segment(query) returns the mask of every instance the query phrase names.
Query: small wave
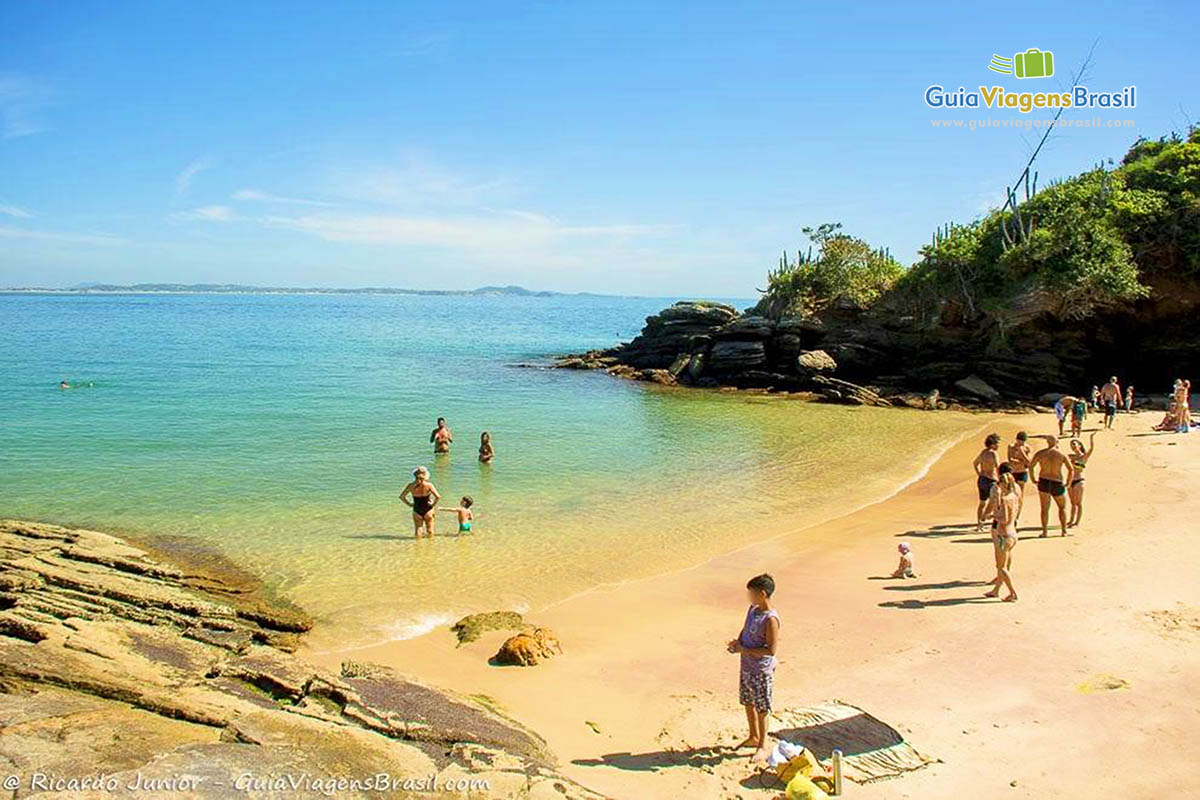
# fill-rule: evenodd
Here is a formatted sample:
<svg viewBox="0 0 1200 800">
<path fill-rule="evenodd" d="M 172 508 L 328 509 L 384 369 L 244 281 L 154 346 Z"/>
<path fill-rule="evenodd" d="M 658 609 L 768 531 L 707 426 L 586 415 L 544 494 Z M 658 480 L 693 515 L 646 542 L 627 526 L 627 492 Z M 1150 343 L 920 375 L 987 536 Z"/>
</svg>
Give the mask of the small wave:
<svg viewBox="0 0 1200 800">
<path fill-rule="evenodd" d="M 400 641 L 419 637 L 440 627 L 450 627 L 460 616 L 448 613 L 420 613 L 403 619 L 394 621 L 382 627 L 383 641 Z"/>
</svg>

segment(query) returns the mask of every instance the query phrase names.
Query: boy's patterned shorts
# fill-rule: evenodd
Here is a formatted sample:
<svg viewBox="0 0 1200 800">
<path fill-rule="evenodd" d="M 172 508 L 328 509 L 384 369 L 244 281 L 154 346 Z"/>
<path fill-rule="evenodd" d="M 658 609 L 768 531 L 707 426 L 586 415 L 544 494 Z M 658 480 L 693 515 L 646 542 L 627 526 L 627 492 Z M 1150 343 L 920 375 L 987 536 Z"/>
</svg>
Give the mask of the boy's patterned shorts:
<svg viewBox="0 0 1200 800">
<path fill-rule="evenodd" d="M 750 705 L 760 712 L 769 713 L 772 709 L 773 673 L 742 672 L 740 676 L 739 700 L 742 705 Z"/>
</svg>

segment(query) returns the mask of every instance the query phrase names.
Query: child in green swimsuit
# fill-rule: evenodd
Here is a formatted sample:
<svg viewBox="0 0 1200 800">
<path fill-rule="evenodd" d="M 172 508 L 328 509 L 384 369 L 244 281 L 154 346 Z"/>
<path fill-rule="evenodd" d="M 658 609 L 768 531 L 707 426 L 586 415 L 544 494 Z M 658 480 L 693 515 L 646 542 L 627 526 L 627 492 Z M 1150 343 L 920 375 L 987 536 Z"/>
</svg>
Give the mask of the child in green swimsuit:
<svg viewBox="0 0 1200 800">
<path fill-rule="evenodd" d="M 458 521 L 458 531 L 460 535 L 470 533 L 472 529 L 473 515 L 471 508 L 473 505 L 473 499 L 469 496 L 463 496 L 458 507 L 449 510 L 456 514 Z"/>
</svg>

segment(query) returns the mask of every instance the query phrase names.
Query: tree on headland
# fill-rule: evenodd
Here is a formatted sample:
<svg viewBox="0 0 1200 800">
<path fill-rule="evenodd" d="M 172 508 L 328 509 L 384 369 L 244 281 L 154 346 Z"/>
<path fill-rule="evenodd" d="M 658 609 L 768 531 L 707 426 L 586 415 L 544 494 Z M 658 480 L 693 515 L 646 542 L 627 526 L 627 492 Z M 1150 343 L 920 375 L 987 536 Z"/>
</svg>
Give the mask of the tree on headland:
<svg viewBox="0 0 1200 800">
<path fill-rule="evenodd" d="M 925 324 L 954 323 L 993 325 L 1001 335 L 1026 320 L 1043 315 L 1065 321 L 1087 319 L 1101 312 L 1148 297 L 1154 285 L 1175 279 L 1192 282 L 1200 275 L 1200 128 L 1192 127 L 1185 136 L 1173 135 L 1154 140 L 1138 139 L 1119 164 L 1101 162 L 1086 172 L 1039 189 L 1024 172 L 1024 201 L 1010 188 L 1005 206 L 969 223 L 943 225 L 920 251 L 918 261 L 906 270 L 886 252 L 842 232 L 840 223 L 803 229 L 814 245 L 791 260 L 786 253 L 771 272 L 755 312 L 771 317 L 817 314 L 842 299 L 884 314 L 915 317 Z"/>
<path fill-rule="evenodd" d="M 801 230 L 812 241 L 807 252 L 799 251 L 794 262 L 784 252 L 778 268 L 769 272 L 767 287 L 756 309 L 757 313 L 773 318 L 789 315 L 807 316 L 819 312 L 838 300 L 847 300 L 861 306 L 870 305 L 903 274 L 903 267 L 884 249 L 872 248 L 866 241 L 841 232 L 842 223 L 824 223 L 815 228 L 806 227 Z M 813 245 L 818 250 L 814 256 Z"/>
</svg>

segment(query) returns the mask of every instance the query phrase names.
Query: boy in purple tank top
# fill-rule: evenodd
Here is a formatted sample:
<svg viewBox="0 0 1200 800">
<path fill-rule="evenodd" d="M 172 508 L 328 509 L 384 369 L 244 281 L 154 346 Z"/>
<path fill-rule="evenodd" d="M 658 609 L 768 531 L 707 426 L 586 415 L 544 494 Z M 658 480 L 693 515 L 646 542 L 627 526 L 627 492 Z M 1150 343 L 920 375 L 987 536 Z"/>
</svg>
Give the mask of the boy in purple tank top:
<svg viewBox="0 0 1200 800">
<path fill-rule="evenodd" d="M 771 710 L 773 675 L 776 663 L 775 656 L 780 622 L 778 614 L 771 606 L 771 598 L 775 589 L 775 582 L 770 574 L 762 574 L 751 579 L 746 586 L 750 603 L 741 633 L 727 644 L 727 652 L 740 654 L 739 702 L 744 706 L 749 728 L 749 737 L 736 748 L 755 747 L 752 760 L 765 759 L 769 751 L 767 740 L 767 717 Z"/>
</svg>

